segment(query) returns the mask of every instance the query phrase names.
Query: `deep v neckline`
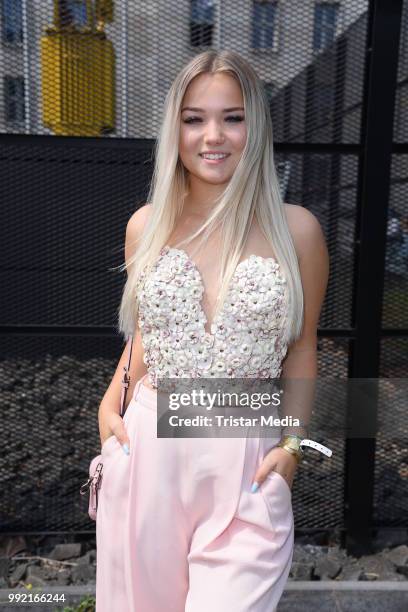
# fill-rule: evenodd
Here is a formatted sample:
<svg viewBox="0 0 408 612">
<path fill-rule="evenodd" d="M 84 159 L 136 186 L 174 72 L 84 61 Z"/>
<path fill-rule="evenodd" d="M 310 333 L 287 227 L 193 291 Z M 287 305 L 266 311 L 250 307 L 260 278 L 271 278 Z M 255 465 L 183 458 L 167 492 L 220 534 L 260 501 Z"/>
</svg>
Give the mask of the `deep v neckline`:
<svg viewBox="0 0 408 612">
<path fill-rule="evenodd" d="M 225 305 L 225 301 L 218 315 L 212 317 L 211 324 L 203 307 L 203 299 L 205 296 L 205 287 L 202 275 L 196 263 L 186 251 L 166 244 L 162 250 L 172 251 L 178 253 L 188 261 L 196 272 L 203 290 L 201 298 L 199 301 L 199 306 L 204 320 L 204 324 L 203 326 L 205 334 L 208 336 L 214 337 L 214 329 L 217 322 L 223 313 Z M 232 283 L 239 270 L 244 263 L 248 264 L 250 260 L 260 260 L 265 262 L 269 261 L 275 264 L 277 270 L 280 270 L 280 266 L 275 257 L 264 257 L 256 254 L 252 254 L 239 262 L 238 263 L 231 278 L 229 287 L 226 295 L 226 299 L 231 291 Z M 216 304 L 219 298 L 219 293 L 216 302 Z M 209 331 L 207 330 L 207 326 L 209 326 Z"/>
</svg>

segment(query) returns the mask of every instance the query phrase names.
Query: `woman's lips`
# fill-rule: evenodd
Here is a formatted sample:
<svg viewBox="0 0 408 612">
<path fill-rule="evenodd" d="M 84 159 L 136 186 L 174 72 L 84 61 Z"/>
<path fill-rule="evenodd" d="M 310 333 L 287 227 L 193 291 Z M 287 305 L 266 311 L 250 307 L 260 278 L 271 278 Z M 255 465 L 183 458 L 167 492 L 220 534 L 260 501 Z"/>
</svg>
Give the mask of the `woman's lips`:
<svg viewBox="0 0 408 612">
<path fill-rule="evenodd" d="M 228 158 L 230 154 L 229 154 L 224 157 L 220 159 L 209 159 L 204 157 L 200 155 L 201 159 L 206 163 L 211 165 L 215 165 L 219 164 L 223 162 Z"/>
</svg>

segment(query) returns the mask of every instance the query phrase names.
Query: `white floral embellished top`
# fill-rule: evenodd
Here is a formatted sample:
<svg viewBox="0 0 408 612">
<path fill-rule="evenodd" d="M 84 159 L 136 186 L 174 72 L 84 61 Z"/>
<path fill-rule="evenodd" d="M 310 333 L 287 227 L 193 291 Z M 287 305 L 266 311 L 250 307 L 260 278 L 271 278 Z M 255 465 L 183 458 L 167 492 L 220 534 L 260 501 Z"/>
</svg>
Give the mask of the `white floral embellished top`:
<svg viewBox="0 0 408 612">
<path fill-rule="evenodd" d="M 286 322 L 287 284 L 275 259 L 252 255 L 239 263 L 235 270 L 226 300 L 211 325 L 211 334 L 206 331 L 207 319 L 201 304 L 204 288 L 200 272 L 185 251 L 165 245 L 161 250 L 159 256 L 147 278 L 142 273 L 139 297 L 139 323 L 144 351 L 144 359 L 148 373 L 148 380 L 152 387 L 157 388 L 157 378 L 189 378 L 208 377 L 231 378 L 279 378 L 287 348 L 283 341 L 283 333 Z"/>
</svg>

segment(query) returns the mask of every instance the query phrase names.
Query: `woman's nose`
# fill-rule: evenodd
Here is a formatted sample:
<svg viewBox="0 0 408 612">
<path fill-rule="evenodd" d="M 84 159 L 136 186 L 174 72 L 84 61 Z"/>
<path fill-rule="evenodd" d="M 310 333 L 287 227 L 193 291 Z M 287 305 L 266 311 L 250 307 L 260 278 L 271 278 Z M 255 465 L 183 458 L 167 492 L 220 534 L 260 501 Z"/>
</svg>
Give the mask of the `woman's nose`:
<svg viewBox="0 0 408 612">
<path fill-rule="evenodd" d="M 218 141 L 222 141 L 223 139 L 223 133 L 222 126 L 216 123 L 211 123 L 213 124 L 209 124 L 207 129 L 205 139 L 206 137 L 207 142 Z"/>
</svg>

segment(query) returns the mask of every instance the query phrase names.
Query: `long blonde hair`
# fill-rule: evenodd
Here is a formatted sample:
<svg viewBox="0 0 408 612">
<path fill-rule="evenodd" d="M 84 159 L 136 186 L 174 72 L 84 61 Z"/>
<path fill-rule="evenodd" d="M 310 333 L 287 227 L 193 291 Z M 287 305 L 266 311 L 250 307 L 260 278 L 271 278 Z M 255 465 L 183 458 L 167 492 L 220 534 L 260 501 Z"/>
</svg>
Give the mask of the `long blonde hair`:
<svg viewBox="0 0 408 612">
<path fill-rule="evenodd" d="M 200 244 L 204 242 L 215 228 L 221 228 L 221 249 L 220 291 L 213 320 L 220 312 L 237 265 L 240 260 L 251 225 L 254 213 L 267 241 L 273 249 L 276 258 L 286 279 L 289 297 L 284 335 L 284 341 L 289 344 L 300 335 L 303 324 L 303 293 L 296 251 L 288 227 L 274 162 L 273 151 L 272 125 L 267 98 L 262 84 L 253 67 L 237 53 L 226 50 L 208 50 L 194 57 L 178 74 L 172 84 L 165 99 L 163 119 L 155 148 L 155 165 L 147 201 L 151 204 L 151 213 L 132 257 L 119 268 L 128 272 L 118 313 L 118 331 L 126 337 L 134 332 L 138 315 L 138 294 L 140 275 L 143 270 L 148 274 L 173 231 L 183 208 L 184 200 L 188 192 L 188 173 L 180 160 L 178 150 L 182 99 L 191 80 L 201 74 L 225 73 L 237 79 L 242 89 L 247 130 L 247 140 L 239 162 L 231 179 L 222 194 L 215 200 L 215 204 L 208 218 L 195 233 L 178 244 L 187 244 L 201 235 Z"/>
</svg>

